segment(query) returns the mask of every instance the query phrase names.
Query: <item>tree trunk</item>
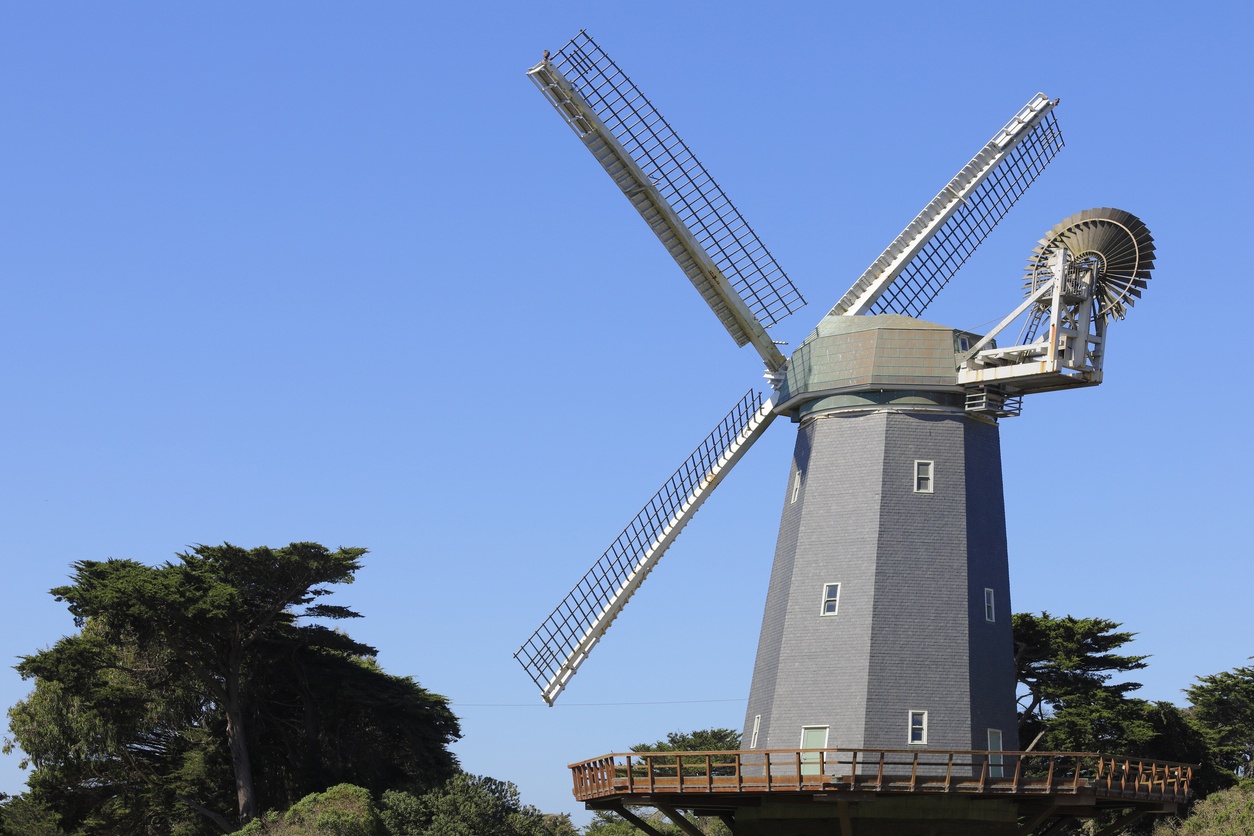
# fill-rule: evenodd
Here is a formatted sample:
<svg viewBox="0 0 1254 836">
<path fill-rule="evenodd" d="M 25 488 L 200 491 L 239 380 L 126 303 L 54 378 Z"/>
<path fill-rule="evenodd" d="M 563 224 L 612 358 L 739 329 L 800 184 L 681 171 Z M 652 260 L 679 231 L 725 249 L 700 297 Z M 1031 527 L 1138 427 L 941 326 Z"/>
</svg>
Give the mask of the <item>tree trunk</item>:
<svg viewBox="0 0 1254 836">
<path fill-rule="evenodd" d="M 245 825 L 256 816 L 256 808 L 250 759 L 245 734 L 242 708 L 239 690 L 239 674 L 233 671 L 227 674 L 226 686 L 227 698 L 225 706 L 227 738 L 234 771 L 240 823 Z"/>
</svg>

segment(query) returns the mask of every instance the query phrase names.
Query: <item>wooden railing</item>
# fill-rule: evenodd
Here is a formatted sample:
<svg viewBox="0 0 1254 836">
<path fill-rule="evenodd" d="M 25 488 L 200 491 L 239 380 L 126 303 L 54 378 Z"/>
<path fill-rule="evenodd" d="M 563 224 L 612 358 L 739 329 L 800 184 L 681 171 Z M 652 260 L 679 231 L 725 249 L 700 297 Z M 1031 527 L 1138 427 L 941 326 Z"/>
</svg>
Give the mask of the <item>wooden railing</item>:
<svg viewBox="0 0 1254 836">
<path fill-rule="evenodd" d="M 571 765 L 576 799 L 587 800 L 615 796 L 715 793 L 803 793 L 843 791 L 898 793 L 943 793 L 1029 796 L 1091 792 L 1101 797 L 1181 802 L 1188 799 L 1193 765 L 1094 753 L 1060 752 L 995 752 L 964 750 L 852 749 L 810 749 L 719 752 L 641 752 L 610 754 Z"/>
</svg>

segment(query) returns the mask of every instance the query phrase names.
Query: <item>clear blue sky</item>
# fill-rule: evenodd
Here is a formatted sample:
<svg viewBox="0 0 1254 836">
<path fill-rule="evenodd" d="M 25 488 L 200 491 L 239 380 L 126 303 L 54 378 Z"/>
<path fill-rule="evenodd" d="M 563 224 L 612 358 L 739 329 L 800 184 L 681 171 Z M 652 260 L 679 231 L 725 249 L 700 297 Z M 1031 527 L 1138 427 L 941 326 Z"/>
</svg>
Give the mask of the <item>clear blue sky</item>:
<svg viewBox="0 0 1254 836">
<path fill-rule="evenodd" d="M 29 689 L 6 665 L 74 629 L 66 610 L 48 595 L 74 560 L 125 557 L 158 563 L 192 543 L 280 544 L 305 539 L 372 550 L 357 583 L 334 598 L 366 614 L 351 632 L 380 649 L 380 663 L 452 698 L 466 735 L 456 748 L 466 769 L 513 781 L 543 810 L 576 812 L 565 764 L 685 729 L 741 725 L 792 438 L 787 424 L 772 428 L 698 516 L 553 710 L 510 656 L 641 504 L 760 373 L 752 350 L 737 350 L 650 233 L 522 73 L 585 26 L 671 120 L 812 302 L 774 334 L 795 344 L 925 202 L 1038 89 L 1056 98 L 1067 147 L 927 313 L 932 320 L 979 331 L 1018 302 L 1022 266 L 1036 240 L 1059 219 L 1089 206 L 1118 205 L 1143 217 L 1159 245 L 1154 281 L 1127 321 L 1113 327 L 1105 384 L 1096 390 L 1036 396 L 1003 429 L 1014 609 L 1110 617 L 1139 633 L 1134 650 L 1153 655 L 1141 695 L 1180 702 L 1194 676 L 1230 669 L 1250 657 L 1251 546 L 1243 528 L 1251 497 L 1249 321 L 1251 13 L 1246 5 L 1135 3 L 700 4 L 696 3 L 8 3 L 0 7 L 0 406 L 2 410 L 0 704 L 10 706 Z M 0 791 L 21 791 L 16 755 L 0 759 Z"/>
</svg>

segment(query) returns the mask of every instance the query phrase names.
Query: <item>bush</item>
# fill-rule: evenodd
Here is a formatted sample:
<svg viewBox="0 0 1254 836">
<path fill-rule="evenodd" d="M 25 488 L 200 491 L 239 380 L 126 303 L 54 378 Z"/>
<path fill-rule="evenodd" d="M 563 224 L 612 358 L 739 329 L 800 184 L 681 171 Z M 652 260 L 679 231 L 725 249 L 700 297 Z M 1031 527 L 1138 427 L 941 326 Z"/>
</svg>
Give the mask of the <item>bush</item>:
<svg viewBox="0 0 1254 836">
<path fill-rule="evenodd" d="M 379 836 L 384 832 L 378 811 L 368 791 L 363 788 L 348 784 L 340 784 L 320 793 L 311 794 L 298 802 L 284 814 L 272 813 L 251 822 L 238 833 L 244 834 L 264 834 L 268 836 Z"/>
<path fill-rule="evenodd" d="M 1186 820 L 1171 819 L 1157 823 L 1153 832 L 1154 836 L 1254 836 L 1254 782 L 1247 781 L 1238 786 L 1212 794 L 1196 804 Z"/>
</svg>

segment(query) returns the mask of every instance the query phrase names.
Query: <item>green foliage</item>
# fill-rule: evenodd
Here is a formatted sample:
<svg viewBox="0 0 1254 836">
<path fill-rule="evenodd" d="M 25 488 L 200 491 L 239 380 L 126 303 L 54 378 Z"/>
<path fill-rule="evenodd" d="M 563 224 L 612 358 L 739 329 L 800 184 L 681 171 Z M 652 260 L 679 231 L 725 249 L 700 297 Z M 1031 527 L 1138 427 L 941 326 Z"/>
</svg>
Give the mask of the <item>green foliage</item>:
<svg viewBox="0 0 1254 836">
<path fill-rule="evenodd" d="M 741 735 L 739 731 L 725 728 L 706 729 L 689 732 L 669 732 L 664 740 L 649 744 L 638 744 L 631 747 L 631 751 L 638 752 L 693 751 L 735 751 L 741 748 Z"/>
<path fill-rule="evenodd" d="M 632 746 L 631 752 L 702 752 L 735 751 L 741 749 L 741 736 L 738 731 L 724 728 L 667 733 L 666 739 Z M 639 832 L 634 825 L 612 812 L 599 811 L 584 832 L 588 836 L 638 836 Z M 651 808 L 633 808 L 632 813 L 666 836 L 683 836 L 684 832 L 661 813 Z M 730 831 L 720 819 L 709 817 L 696 817 L 692 822 L 708 836 L 730 836 Z M 715 756 L 711 758 L 711 764 L 732 763 L 732 756 Z M 673 759 L 654 759 L 655 766 L 673 763 Z M 712 771 L 718 775 L 718 766 L 713 766 Z"/>
<path fill-rule="evenodd" d="M 1254 836 L 1254 783 L 1249 782 L 1213 794 L 1195 804 L 1188 818 L 1183 821 L 1173 819 L 1157 822 L 1153 830 L 1153 836 Z"/>
<path fill-rule="evenodd" d="M 309 795 L 299 801 L 283 814 L 268 814 L 249 823 L 239 833 L 272 836 L 378 836 L 383 833 L 383 825 L 370 794 L 366 789 L 348 784 L 342 784 L 330 788 L 324 792 Z"/>
<path fill-rule="evenodd" d="M 631 823 L 612 812 L 598 811 L 593 820 L 583 832 L 585 836 L 640 836 L 641 832 Z M 633 808 L 632 813 L 642 819 L 645 823 L 665 836 L 685 836 L 684 832 L 660 812 L 651 808 Z M 709 817 L 691 817 L 687 820 L 708 836 L 731 836 L 731 832 L 720 819 Z"/>
<path fill-rule="evenodd" d="M 1217 763 L 1224 769 L 1242 778 L 1254 778 L 1254 667 L 1246 666 L 1230 671 L 1197 678 L 1199 683 L 1185 690 L 1192 704 L 1191 718 L 1205 736 Z"/>
<path fill-rule="evenodd" d="M 516 785 L 488 777 L 458 773 L 439 788 L 419 796 L 401 792 L 387 792 L 383 794 L 381 816 L 387 832 L 393 836 L 552 836 L 575 836 L 576 832 L 567 815 L 544 815 L 530 805 L 522 805 Z"/>
<path fill-rule="evenodd" d="M 1020 612 L 1012 617 L 1018 683 L 1027 691 L 1020 701 L 1019 732 L 1021 746 L 1050 751 L 1094 751 L 1124 753 L 1145 749 L 1155 737 L 1155 728 L 1146 718 L 1147 702 L 1127 696 L 1141 685 L 1135 682 L 1111 682 L 1115 674 L 1145 668 L 1144 655 L 1124 655 L 1114 652 L 1133 639 L 1134 633 L 1117 631 L 1119 623 L 1100 618 L 1079 619 L 1069 616 L 1057 618 L 1044 611 L 1039 616 Z"/>
<path fill-rule="evenodd" d="M 61 836 L 64 832 L 60 826 L 60 817 L 45 803 L 26 793 L 16 797 L 4 799 L 0 804 L 0 836 Z"/>
<path fill-rule="evenodd" d="M 446 747 L 460 732 L 445 699 L 424 690 L 411 679 L 385 674 L 372 659 L 375 650 L 325 626 L 297 623 L 301 618 L 356 618 L 349 609 L 314 602 L 331 592 L 324 585 L 350 583 L 364 549 L 331 551 L 313 543 L 295 543 L 283 549 L 199 546 L 176 562 L 150 567 L 126 560 L 76 562 L 72 583 L 52 591 L 71 608 L 81 632 L 22 660 L 18 672 L 36 681 L 33 693 L 9 711 L 11 735 L 27 754 L 32 794 L 60 815 L 67 829 L 106 834 L 167 832 L 191 835 L 223 832 L 263 808 L 280 809 L 311 793 L 347 781 L 377 793 L 387 789 L 426 790 L 456 771 L 456 760 Z"/>
</svg>

